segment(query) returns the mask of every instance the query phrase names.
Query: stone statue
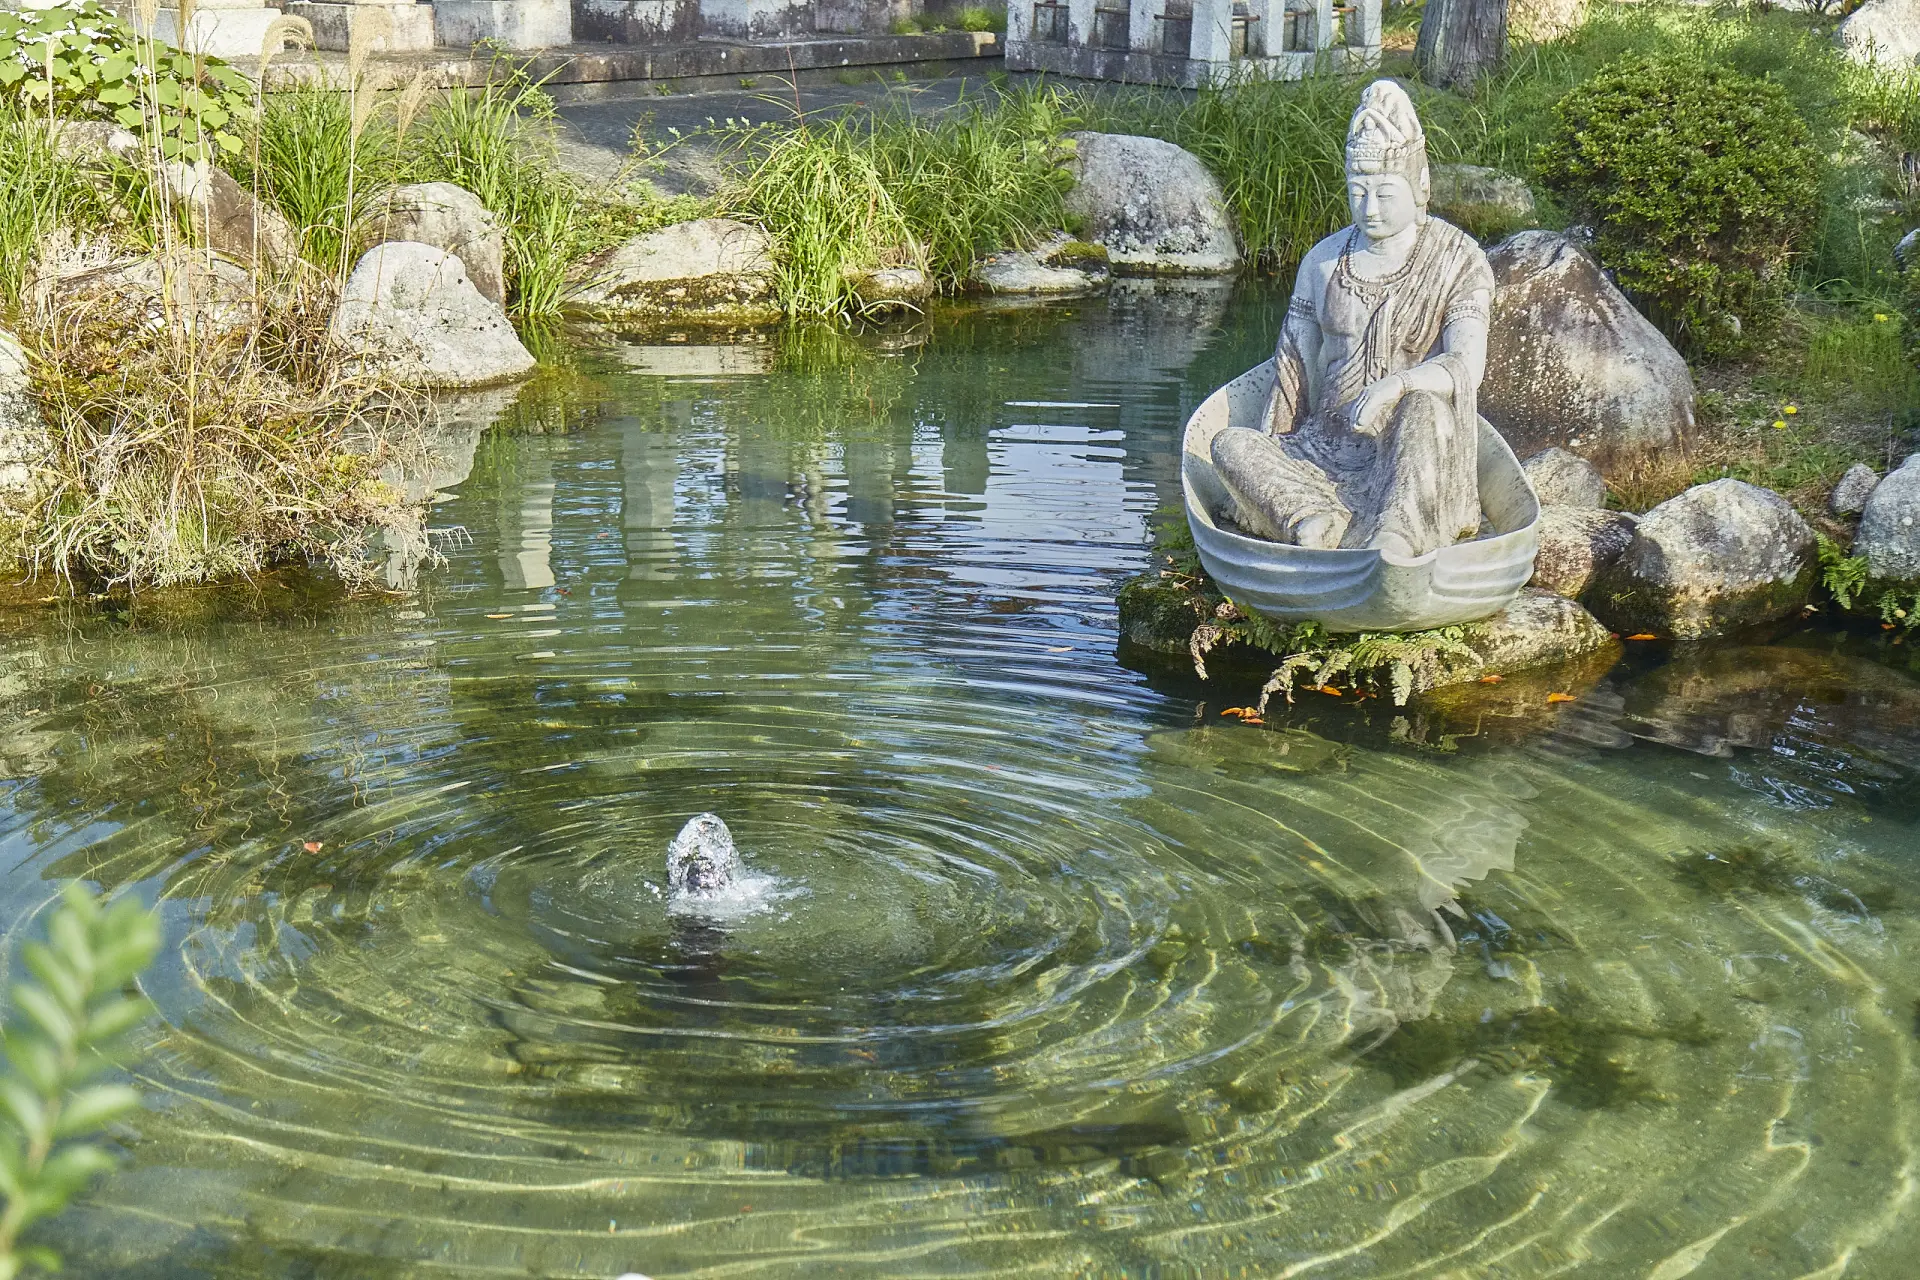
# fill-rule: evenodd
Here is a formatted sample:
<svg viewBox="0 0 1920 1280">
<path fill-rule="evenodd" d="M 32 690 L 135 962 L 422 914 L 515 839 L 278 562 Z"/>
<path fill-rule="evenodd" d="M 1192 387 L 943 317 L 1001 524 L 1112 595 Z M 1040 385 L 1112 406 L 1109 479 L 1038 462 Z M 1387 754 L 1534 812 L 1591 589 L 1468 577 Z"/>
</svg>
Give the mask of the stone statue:
<svg viewBox="0 0 1920 1280">
<path fill-rule="evenodd" d="M 1235 504 L 1225 515 L 1254 536 L 1311 548 L 1374 548 L 1391 557 L 1411 560 L 1475 535 L 1481 524 L 1476 397 L 1485 362 L 1493 279 L 1486 257 L 1470 235 L 1426 213 L 1430 182 L 1423 131 L 1405 90 L 1389 79 L 1369 84 L 1351 121 L 1346 147 L 1347 192 L 1354 224 L 1318 243 L 1300 263 L 1275 358 L 1276 383 L 1261 430 L 1227 429 L 1214 436 L 1210 456 Z"/>
</svg>

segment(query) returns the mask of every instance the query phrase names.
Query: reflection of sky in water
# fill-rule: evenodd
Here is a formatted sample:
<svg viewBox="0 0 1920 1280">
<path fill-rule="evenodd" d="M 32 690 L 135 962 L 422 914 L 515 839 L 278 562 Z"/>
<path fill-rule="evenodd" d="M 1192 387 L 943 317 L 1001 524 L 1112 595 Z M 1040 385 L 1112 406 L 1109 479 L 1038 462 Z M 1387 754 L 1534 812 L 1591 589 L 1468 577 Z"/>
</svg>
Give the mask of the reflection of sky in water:
<svg viewBox="0 0 1920 1280">
<path fill-rule="evenodd" d="M 1137 674 L 1114 661 L 1112 585 L 1141 566 L 1147 523 L 1172 496 L 1178 424 L 1199 397 L 1266 351 L 1277 314 L 1269 299 L 1106 303 L 938 320 L 926 344 L 809 365 L 793 349 L 630 341 L 588 361 L 611 395 L 600 423 L 560 433 L 451 434 L 435 523 L 466 528 L 411 597 L 338 600 L 297 585 L 141 604 L 130 618 L 0 614 L 0 905 L 17 933 L 63 874 L 164 894 L 171 946 L 149 985 L 168 1018 L 141 1077 L 154 1096 L 128 1168 L 58 1230 L 81 1275 L 847 1274 L 1620 1276 L 1899 1276 L 1920 1249 L 1907 1199 L 1913 1099 L 1917 684 L 1889 643 L 1804 634 L 1770 646 L 1634 655 L 1563 708 L 1523 708 L 1528 682 L 1403 711 L 1309 696 L 1256 731 L 1217 716 L 1252 697 L 1259 674 Z M 778 888 L 769 911 L 691 922 L 667 910 L 663 848 L 691 812 L 722 813 L 754 870 Z"/>
</svg>

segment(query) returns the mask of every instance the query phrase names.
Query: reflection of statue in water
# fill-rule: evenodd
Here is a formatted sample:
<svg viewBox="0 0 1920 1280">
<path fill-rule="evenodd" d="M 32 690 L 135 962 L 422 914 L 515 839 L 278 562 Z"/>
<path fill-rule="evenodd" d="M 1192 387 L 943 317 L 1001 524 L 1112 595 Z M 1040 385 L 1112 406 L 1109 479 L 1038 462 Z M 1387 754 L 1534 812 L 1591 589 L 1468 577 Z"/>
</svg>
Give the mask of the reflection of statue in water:
<svg viewBox="0 0 1920 1280">
<path fill-rule="evenodd" d="M 1258 537 L 1315 548 L 1374 548 L 1400 558 L 1418 557 L 1474 535 L 1479 527 L 1477 392 L 1484 366 L 1493 279 L 1485 255 L 1469 235 L 1425 212 L 1430 185 L 1424 135 L 1405 90 L 1383 79 L 1368 86 L 1352 121 L 1346 146 L 1347 191 L 1354 224 L 1315 245 L 1299 266 L 1275 360 L 1277 379 L 1264 430 L 1224 430 L 1212 440 L 1211 458 L 1234 500 L 1233 520 Z"/>
</svg>

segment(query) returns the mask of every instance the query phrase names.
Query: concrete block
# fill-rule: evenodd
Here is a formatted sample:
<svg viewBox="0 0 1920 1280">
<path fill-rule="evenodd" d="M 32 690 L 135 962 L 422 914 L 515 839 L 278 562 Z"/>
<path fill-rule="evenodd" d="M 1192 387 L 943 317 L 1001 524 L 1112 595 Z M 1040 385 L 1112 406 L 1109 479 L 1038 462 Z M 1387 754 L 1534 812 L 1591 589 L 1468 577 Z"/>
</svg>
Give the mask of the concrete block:
<svg viewBox="0 0 1920 1280">
<path fill-rule="evenodd" d="M 377 12 L 385 14 L 387 33 L 375 37 L 372 47 L 373 52 L 415 52 L 429 50 L 435 46 L 435 11 L 433 5 L 404 0 L 400 3 L 344 3 L 333 0 L 290 0 L 285 9 L 289 15 L 305 17 L 314 28 L 316 48 L 341 52 L 348 48 L 352 31 L 366 13 Z"/>
<path fill-rule="evenodd" d="M 572 43 L 572 10 L 570 0 L 438 0 L 432 5 L 435 34 L 440 44 L 452 47 L 469 47 L 481 41 L 491 41 L 504 48 L 515 50 L 540 49 Z"/>
<path fill-rule="evenodd" d="M 151 32 L 143 31 L 162 43 L 191 52 L 226 59 L 240 57 L 255 58 L 259 56 L 270 25 L 281 16 L 281 10 L 262 7 L 196 7 L 183 34 L 178 9 L 162 8 L 155 12 Z M 136 15 L 132 24 L 139 30 L 141 25 Z"/>
</svg>

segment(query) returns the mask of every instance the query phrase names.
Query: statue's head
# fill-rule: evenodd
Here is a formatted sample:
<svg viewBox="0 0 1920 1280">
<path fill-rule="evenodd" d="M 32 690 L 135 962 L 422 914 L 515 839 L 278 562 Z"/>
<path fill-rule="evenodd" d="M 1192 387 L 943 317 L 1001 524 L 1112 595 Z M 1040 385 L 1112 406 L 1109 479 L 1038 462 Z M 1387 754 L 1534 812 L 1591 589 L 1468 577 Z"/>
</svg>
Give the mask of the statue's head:
<svg viewBox="0 0 1920 1280">
<path fill-rule="evenodd" d="M 1386 239 L 1426 219 L 1430 185 L 1424 134 L 1409 96 L 1397 82 L 1383 78 L 1368 85 L 1351 120 L 1346 145 L 1347 192 L 1353 221 L 1371 240 Z"/>
</svg>

